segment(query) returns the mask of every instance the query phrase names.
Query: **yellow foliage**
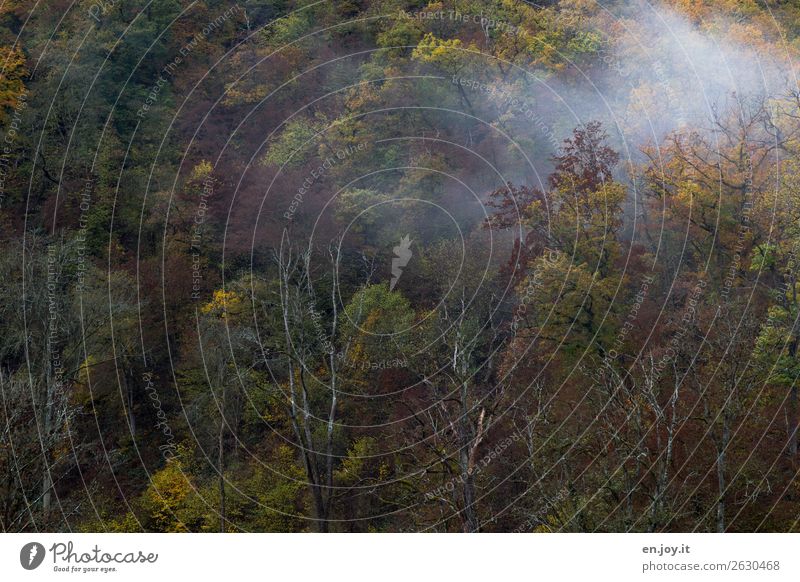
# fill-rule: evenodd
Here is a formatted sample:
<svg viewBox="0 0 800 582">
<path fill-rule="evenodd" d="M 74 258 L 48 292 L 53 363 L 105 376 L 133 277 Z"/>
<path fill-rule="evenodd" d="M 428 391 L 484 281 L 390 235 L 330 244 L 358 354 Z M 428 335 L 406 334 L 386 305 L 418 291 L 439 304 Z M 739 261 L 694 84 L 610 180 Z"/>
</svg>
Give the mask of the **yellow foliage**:
<svg viewBox="0 0 800 582">
<path fill-rule="evenodd" d="M 412 54 L 413 58 L 425 63 L 435 64 L 439 66 L 450 73 L 454 73 L 460 69 L 463 65 L 464 56 L 462 46 L 462 42 L 460 39 L 444 40 L 438 38 L 431 33 L 428 33 L 414 50 Z"/>
<path fill-rule="evenodd" d="M 149 511 L 149 516 L 156 526 L 157 531 L 170 532 L 187 532 L 188 528 L 180 519 L 177 514 L 194 490 L 179 460 L 175 459 L 170 459 L 164 468 L 152 475 L 150 486 L 145 493 L 144 504 Z"/>
<path fill-rule="evenodd" d="M 191 180 L 199 182 L 203 181 L 210 176 L 213 171 L 213 166 L 209 161 L 205 160 L 201 160 L 192 170 L 191 175 Z"/>
<path fill-rule="evenodd" d="M 25 89 L 23 78 L 27 76 L 28 72 L 25 66 L 25 56 L 18 47 L 0 47 L 0 122 L 5 122 L 8 118 L 8 110 L 18 107 L 24 97 Z"/>
<path fill-rule="evenodd" d="M 212 300 L 201 307 L 201 312 L 205 314 L 217 315 L 225 320 L 231 313 L 235 315 L 242 304 L 242 299 L 235 291 L 216 290 L 213 295 Z"/>
<path fill-rule="evenodd" d="M 90 378 L 90 368 L 97 363 L 97 359 L 94 356 L 90 355 L 83 361 L 78 371 L 78 381 L 80 384 L 88 386 Z"/>
</svg>

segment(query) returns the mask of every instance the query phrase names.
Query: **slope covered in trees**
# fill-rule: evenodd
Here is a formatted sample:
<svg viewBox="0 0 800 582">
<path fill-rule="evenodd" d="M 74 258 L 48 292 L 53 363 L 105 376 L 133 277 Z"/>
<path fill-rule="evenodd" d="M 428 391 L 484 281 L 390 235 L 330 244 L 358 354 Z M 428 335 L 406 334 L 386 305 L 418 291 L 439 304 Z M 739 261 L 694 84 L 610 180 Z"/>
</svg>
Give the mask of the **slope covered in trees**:
<svg viewBox="0 0 800 582">
<path fill-rule="evenodd" d="M 597 0 L 307 1 L 295 0 L 113 2 L 8 0 L 0 6 L 0 469 L 0 531 L 21 531 L 797 531 L 800 526 L 798 359 L 800 300 L 800 96 L 794 64 L 800 50 L 800 8 L 791 0 Z"/>
</svg>

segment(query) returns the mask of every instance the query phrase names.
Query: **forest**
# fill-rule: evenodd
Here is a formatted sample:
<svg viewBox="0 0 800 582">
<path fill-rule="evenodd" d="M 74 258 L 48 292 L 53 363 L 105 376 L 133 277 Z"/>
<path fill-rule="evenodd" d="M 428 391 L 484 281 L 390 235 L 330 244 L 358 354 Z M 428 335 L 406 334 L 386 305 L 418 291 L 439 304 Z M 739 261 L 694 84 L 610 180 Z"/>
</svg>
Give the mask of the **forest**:
<svg viewBox="0 0 800 582">
<path fill-rule="evenodd" d="M 2 0 L 0 12 L 0 532 L 800 532 L 800 358 L 800 84 L 800 4 L 793 0 Z"/>
</svg>

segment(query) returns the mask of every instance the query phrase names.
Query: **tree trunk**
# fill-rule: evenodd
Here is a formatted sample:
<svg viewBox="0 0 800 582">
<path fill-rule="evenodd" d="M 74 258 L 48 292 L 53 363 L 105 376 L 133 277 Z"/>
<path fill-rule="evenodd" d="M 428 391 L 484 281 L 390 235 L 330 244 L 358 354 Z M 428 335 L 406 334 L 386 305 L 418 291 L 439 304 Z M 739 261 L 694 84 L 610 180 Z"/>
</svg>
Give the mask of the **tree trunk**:
<svg viewBox="0 0 800 582">
<path fill-rule="evenodd" d="M 730 430 L 727 415 L 723 412 L 723 419 L 722 436 L 719 445 L 717 459 L 718 498 L 716 520 L 716 531 L 723 534 L 725 530 L 725 499 L 726 483 L 725 474 L 726 452 L 730 437 Z"/>
<path fill-rule="evenodd" d="M 789 445 L 788 449 L 790 460 L 792 466 L 796 465 L 798 448 L 798 389 L 796 381 L 790 389 L 789 398 L 789 418 L 788 435 Z M 797 356 L 798 339 L 794 338 L 788 347 L 789 356 L 793 361 Z"/>
<path fill-rule="evenodd" d="M 133 386 L 135 383 L 131 381 L 127 373 L 123 370 L 123 380 L 125 385 L 126 401 L 126 406 L 128 415 L 128 419 L 131 437 L 135 439 L 136 427 L 136 422 L 133 410 Z"/>
<path fill-rule="evenodd" d="M 463 509 L 462 514 L 463 529 L 465 533 L 473 533 L 479 531 L 479 523 L 476 508 L 474 464 L 474 457 L 482 436 L 483 412 L 480 420 L 478 433 L 475 438 L 471 438 L 468 413 L 467 394 L 467 383 L 463 381 L 461 393 L 461 418 L 458 423 L 459 429 L 459 462 L 461 474 L 461 482 Z"/>
<path fill-rule="evenodd" d="M 463 517 L 464 533 L 474 533 L 479 531 L 479 523 L 475 506 L 475 490 L 474 475 L 468 472 L 463 477 L 463 498 L 464 504 Z"/>
<path fill-rule="evenodd" d="M 793 465 L 796 464 L 798 448 L 798 388 L 796 383 L 790 388 L 789 401 L 789 425 L 788 429 L 789 447 L 789 453 L 790 459 Z"/>
<path fill-rule="evenodd" d="M 54 387 L 55 380 L 49 373 L 46 382 L 44 401 L 42 404 L 42 432 L 40 437 L 42 441 L 43 469 L 42 488 L 42 510 L 43 518 L 46 522 L 49 516 L 51 505 L 52 488 L 53 486 L 50 463 L 49 450 L 51 437 L 53 418 L 53 407 L 55 406 Z"/>
<path fill-rule="evenodd" d="M 226 512 L 225 501 L 225 487 L 224 472 L 225 468 L 224 447 L 224 434 L 225 420 L 223 415 L 220 422 L 220 428 L 218 438 L 218 466 L 219 478 L 218 483 L 220 499 L 220 532 L 223 533 L 226 531 L 226 520 L 225 516 Z M 224 389 L 223 391 L 223 399 L 224 397 Z"/>
</svg>

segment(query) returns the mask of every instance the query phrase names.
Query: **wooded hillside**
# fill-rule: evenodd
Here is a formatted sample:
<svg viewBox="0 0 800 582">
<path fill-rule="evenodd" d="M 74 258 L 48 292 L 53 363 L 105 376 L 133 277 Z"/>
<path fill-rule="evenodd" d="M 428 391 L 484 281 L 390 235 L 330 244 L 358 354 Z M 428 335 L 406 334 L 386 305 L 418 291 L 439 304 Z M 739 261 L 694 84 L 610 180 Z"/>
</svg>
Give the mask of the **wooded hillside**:
<svg viewBox="0 0 800 582">
<path fill-rule="evenodd" d="M 297 532 L 396 532 L 799 531 L 798 376 L 800 372 L 800 96 L 795 67 L 800 49 L 800 5 L 794 0 L 450 0 L 431 3 L 399 0 L 47 0 L 4 0 L 0 10 L 0 531 Z"/>
</svg>

